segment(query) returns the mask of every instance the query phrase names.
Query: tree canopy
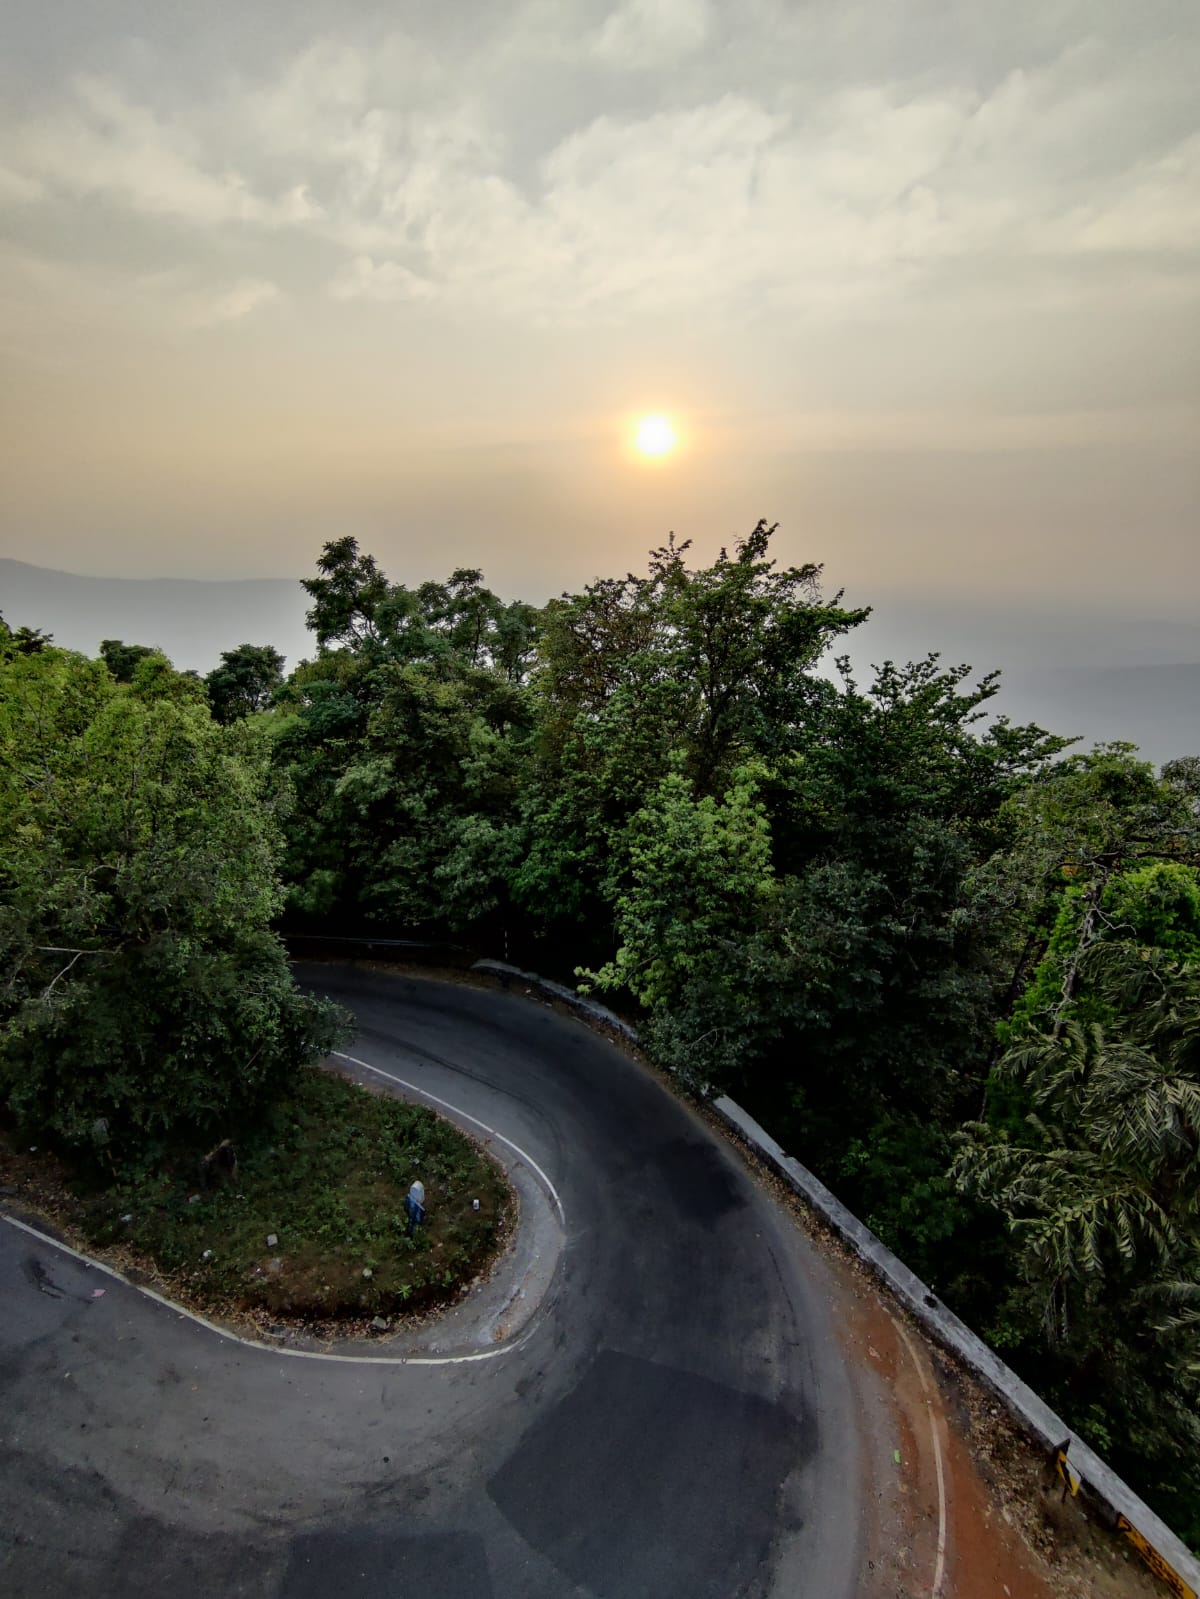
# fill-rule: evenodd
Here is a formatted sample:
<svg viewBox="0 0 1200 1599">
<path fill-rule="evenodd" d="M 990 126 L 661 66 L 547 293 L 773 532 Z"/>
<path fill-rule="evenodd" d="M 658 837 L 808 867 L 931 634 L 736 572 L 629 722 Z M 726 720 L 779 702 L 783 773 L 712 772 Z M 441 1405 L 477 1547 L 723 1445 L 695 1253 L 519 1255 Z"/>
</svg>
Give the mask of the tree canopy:
<svg viewBox="0 0 1200 1599">
<path fill-rule="evenodd" d="M 152 652 L 141 655 L 127 684 L 118 684 L 106 664 L 50 647 L 28 654 L 17 647 L 0 655 L 0 809 L 8 822 L 0 846 L 0 1084 L 11 1111 L 71 1146 L 119 1160 L 180 1136 L 210 1137 L 266 1101 L 282 1078 L 329 1045 L 337 1017 L 296 990 L 272 922 L 283 900 L 276 873 L 280 825 L 263 739 L 248 727 L 226 731 L 211 722 L 201 686 Z"/>
</svg>

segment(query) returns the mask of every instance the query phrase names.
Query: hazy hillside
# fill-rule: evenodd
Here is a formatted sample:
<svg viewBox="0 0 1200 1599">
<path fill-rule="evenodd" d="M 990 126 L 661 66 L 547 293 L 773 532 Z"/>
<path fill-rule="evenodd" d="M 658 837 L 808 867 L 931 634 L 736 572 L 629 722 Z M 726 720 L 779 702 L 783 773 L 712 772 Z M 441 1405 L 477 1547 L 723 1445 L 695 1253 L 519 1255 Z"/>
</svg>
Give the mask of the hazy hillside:
<svg viewBox="0 0 1200 1599">
<path fill-rule="evenodd" d="M 1044 671 L 1038 674 L 1016 671 L 1006 674 L 1002 705 L 1017 720 L 1036 720 L 1065 734 L 1084 733 L 1088 742 L 1122 740 L 1139 743 L 1143 755 L 1159 764 L 1181 755 L 1200 755 L 1200 661 L 1175 664 Z"/>
<path fill-rule="evenodd" d="M 969 661 L 979 673 L 999 668 L 1003 674 L 1001 692 L 994 705 L 1017 722 L 1036 721 L 1058 733 L 1082 736 L 1085 745 L 1119 739 L 1137 744 L 1145 757 L 1159 764 L 1182 754 L 1200 754 L 1200 617 L 1145 618 L 1119 613 L 1006 610 L 983 603 L 977 608 L 912 604 L 897 599 L 882 603 L 847 645 L 861 682 L 868 678 L 871 662 L 911 659 L 937 649 L 946 665 Z"/>
<path fill-rule="evenodd" d="M 1076 614 L 915 603 L 886 598 L 847 645 L 861 681 L 869 676 L 870 664 L 888 658 L 905 661 L 937 648 L 946 662 L 968 661 L 981 672 L 1000 667 L 1005 677 L 998 707 L 1019 720 L 1035 720 L 1061 733 L 1082 735 L 1086 743 L 1120 738 L 1138 744 L 1147 758 L 1160 763 L 1181 754 L 1200 753 L 1200 625 L 1184 619 L 1145 619 L 1120 615 Z M 292 664 L 315 650 L 304 624 L 307 597 L 296 579 L 210 581 L 172 578 L 142 579 L 88 577 L 0 558 L 0 613 L 12 624 L 46 628 L 63 645 L 93 654 L 105 636 L 160 645 L 179 666 L 208 671 L 223 651 L 243 642 L 275 644 Z"/>
<path fill-rule="evenodd" d="M 308 600 L 297 579 L 214 581 L 168 578 L 139 579 L 94 577 L 60 572 L 9 559 L 0 559 L 0 612 L 11 626 L 30 625 L 49 630 L 60 645 L 93 654 L 106 636 L 161 646 L 178 666 L 206 672 L 216 664 L 221 652 L 244 642 L 272 644 L 286 655 L 290 667 L 316 647 L 303 622 Z"/>
</svg>

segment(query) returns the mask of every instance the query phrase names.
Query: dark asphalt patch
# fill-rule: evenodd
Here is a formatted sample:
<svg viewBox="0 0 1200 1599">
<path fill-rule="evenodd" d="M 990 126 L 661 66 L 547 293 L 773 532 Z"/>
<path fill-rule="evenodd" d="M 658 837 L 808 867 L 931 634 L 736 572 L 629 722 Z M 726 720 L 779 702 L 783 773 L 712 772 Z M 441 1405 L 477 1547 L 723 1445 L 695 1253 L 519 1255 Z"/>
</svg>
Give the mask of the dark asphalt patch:
<svg viewBox="0 0 1200 1599">
<path fill-rule="evenodd" d="M 482 1537 L 469 1533 L 435 1532 L 424 1534 L 393 1535 L 374 1526 L 356 1528 L 352 1526 L 333 1531 L 314 1531 L 292 1540 L 290 1558 L 277 1599 L 330 1599 L 331 1595 L 346 1593 L 364 1599 L 434 1599 L 443 1595 L 471 1595 L 475 1599 L 494 1599 Z"/>
<path fill-rule="evenodd" d="M 27 1279 L 41 1292 L 59 1300 L 65 1296 L 65 1291 L 54 1282 L 47 1269 L 35 1256 L 30 1255 L 25 1258 L 23 1265 Z"/>
<path fill-rule="evenodd" d="M 678 1139 L 657 1146 L 652 1153 L 652 1163 L 648 1168 L 656 1182 L 664 1182 L 684 1217 L 711 1230 L 725 1216 L 744 1207 L 747 1201 L 736 1182 L 733 1171 L 712 1143 Z"/>
<path fill-rule="evenodd" d="M 219 1533 L 204 1533 L 148 1517 L 138 1517 L 128 1522 L 109 1561 L 107 1579 L 97 1586 L 96 1593 L 130 1599 L 162 1599 L 166 1595 L 219 1594 L 230 1599 L 258 1599 L 273 1591 L 272 1573 L 277 1569 L 277 1559 L 268 1549 L 246 1539 Z"/>
<path fill-rule="evenodd" d="M 813 1455 L 814 1428 L 773 1403 L 679 1369 L 605 1350 L 567 1397 L 538 1421 L 487 1485 L 493 1501 L 524 1539 L 576 1583 L 607 1599 L 725 1599 L 767 1591 L 780 1488 L 789 1471 Z"/>
</svg>

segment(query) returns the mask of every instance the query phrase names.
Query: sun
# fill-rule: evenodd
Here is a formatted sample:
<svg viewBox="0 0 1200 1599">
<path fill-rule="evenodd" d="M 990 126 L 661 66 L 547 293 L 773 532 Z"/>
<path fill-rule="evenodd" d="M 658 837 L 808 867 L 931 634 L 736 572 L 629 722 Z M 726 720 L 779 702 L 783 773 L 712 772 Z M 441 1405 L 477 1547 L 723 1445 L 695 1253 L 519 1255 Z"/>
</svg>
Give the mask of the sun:
<svg viewBox="0 0 1200 1599">
<path fill-rule="evenodd" d="M 670 452 L 677 444 L 677 434 L 669 419 L 662 415 L 650 415 L 640 419 L 637 426 L 636 443 L 638 450 L 646 456 L 661 456 Z"/>
</svg>

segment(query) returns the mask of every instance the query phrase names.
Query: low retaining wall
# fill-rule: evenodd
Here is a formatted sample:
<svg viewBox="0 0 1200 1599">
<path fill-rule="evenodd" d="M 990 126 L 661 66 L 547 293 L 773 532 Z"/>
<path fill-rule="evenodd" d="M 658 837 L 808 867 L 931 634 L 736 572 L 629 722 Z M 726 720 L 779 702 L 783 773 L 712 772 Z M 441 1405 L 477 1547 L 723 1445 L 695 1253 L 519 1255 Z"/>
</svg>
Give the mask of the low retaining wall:
<svg viewBox="0 0 1200 1599">
<path fill-rule="evenodd" d="M 632 1043 L 639 1043 L 635 1029 L 604 1006 L 593 1001 L 567 986 L 525 971 L 500 960 L 482 959 L 473 963 L 472 970 L 494 975 L 506 984 L 516 980 L 562 1001 L 590 1019 L 615 1031 Z"/>
<path fill-rule="evenodd" d="M 807 1202 L 814 1212 L 862 1259 L 935 1341 L 961 1361 L 1001 1401 L 1017 1422 L 1050 1456 L 1069 1439 L 1069 1463 L 1088 1498 L 1105 1513 L 1116 1530 L 1128 1536 L 1145 1561 L 1180 1599 L 1196 1599 L 1200 1591 L 1200 1562 L 1150 1508 L 1032 1390 L 807 1169 L 788 1154 L 748 1113 L 726 1096 L 709 1102 L 719 1119 Z M 471 969 L 490 973 L 505 982 L 518 981 L 561 1000 L 587 1017 L 637 1043 L 636 1031 L 610 1010 L 567 987 L 499 961 L 483 959 Z"/>
</svg>

